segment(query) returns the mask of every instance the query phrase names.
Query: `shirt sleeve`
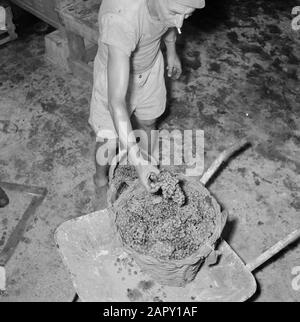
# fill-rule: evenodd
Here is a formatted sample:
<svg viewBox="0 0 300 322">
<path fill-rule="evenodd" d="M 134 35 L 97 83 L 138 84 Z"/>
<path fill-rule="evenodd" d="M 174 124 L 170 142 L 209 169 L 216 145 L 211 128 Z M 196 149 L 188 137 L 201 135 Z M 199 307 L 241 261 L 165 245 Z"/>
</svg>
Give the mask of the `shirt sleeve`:
<svg viewBox="0 0 300 322">
<path fill-rule="evenodd" d="M 100 40 L 104 43 L 108 45 L 112 45 L 117 47 L 121 49 L 126 55 L 131 56 L 131 53 L 135 50 L 136 46 L 135 35 L 134 30 L 132 25 L 128 22 L 121 16 L 117 14 L 106 14 L 101 17 L 100 23 Z"/>
</svg>

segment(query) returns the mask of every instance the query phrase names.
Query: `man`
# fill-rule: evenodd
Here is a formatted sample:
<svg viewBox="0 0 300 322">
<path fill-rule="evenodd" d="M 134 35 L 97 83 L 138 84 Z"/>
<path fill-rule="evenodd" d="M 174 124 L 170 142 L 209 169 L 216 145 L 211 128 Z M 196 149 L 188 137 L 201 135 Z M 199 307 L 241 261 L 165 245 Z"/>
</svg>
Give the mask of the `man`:
<svg viewBox="0 0 300 322">
<path fill-rule="evenodd" d="M 155 192 L 151 186 L 150 178 L 151 174 L 159 174 L 158 168 L 151 162 L 146 162 L 145 151 L 149 154 L 153 154 L 158 140 L 152 135 L 150 147 L 149 144 L 151 130 L 155 130 L 156 120 L 165 112 L 166 98 L 166 91 L 164 79 L 164 62 L 160 47 L 162 38 L 166 46 L 167 68 L 169 77 L 176 79 L 180 77 L 182 70 L 175 46 L 177 30 L 180 32 L 184 19 L 188 18 L 195 10 L 205 6 L 204 0 L 103 0 L 101 6 L 99 14 L 99 24 L 100 32 L 99 47 L 94 66 L 94 84 L 89 121 L 97 136 L 96 157 L 96 173 L 94 177 L 95 186 L 104 191 L 108 183 L 107 174 L 110 161 L 115 154 L 118 138 L 122 149 L 127 149 L 129 162 L 135 166 L 139 177 L 145 188 L 150 192 Z M 147 137 L 141 136 L 139 145 L 137 145 L 130 118 L 134 114 L 139 128 L 147 133 Z"/>
</svg>

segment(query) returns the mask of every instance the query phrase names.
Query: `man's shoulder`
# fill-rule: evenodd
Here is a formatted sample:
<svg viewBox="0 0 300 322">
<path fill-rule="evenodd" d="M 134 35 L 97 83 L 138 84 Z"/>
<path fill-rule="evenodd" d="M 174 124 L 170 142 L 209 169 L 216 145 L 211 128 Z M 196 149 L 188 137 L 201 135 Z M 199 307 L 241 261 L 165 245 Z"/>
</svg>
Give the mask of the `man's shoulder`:
<svg viewBox="0 0 300 322">
<path fill-rule="evenodd" d="M 137 18 L 137 17 L 145 5 L 146 1 L 147 0 L 103 0 L 101 6 L 101 11 L 99 11 L 103 14 L 110 13 L 114 13 L 122 16 L 129 21 L 132 21 Z"/>
</svg>

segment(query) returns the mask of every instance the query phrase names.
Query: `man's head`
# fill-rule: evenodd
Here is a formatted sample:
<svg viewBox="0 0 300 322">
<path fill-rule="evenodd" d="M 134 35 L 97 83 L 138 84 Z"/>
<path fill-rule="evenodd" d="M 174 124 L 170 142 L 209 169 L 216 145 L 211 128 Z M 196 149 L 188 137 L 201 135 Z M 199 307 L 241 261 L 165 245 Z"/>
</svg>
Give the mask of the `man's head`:
<svg viewBox="0 0 300 322">
<path fill-rule="evenodd" d="M 193 12 L 197 9 L 203 8 L 205 5 L 205 0 L 153 0 L 158 4 L 157 11 L 160 20 L 165 22 L 170 27 L 174 27 L 181 28 L 184 20 L 191 16 Z"/>
</svg>

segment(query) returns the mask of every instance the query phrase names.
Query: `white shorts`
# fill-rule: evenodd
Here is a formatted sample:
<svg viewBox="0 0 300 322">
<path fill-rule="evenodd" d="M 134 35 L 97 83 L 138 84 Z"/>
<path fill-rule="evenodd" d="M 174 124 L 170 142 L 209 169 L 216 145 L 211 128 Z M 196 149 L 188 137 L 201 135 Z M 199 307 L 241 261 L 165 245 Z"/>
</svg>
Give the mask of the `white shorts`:
<svg viewBox="0 0 300 322">
<path fill-rule="evenodd" d="M 161 51 L 153 67 L 145 72 L 140 74 L 131 74 L 127 96 L 127 105 L 130 116 L 134 113 L 137 118 L 142 121 L 154 120 L 161 116 L 164 112 L 166 107 L 166 89 L 164 75 L 164 60 Z M 98 139 L 101 139 L 100 131 L 111 132 L 117 137 L 117 135 L 108 106 L 107 73 L 107 67 L 102 64 L 96 55 L 94 66 L 94 83 L 90 111 L 89 122 L 96 134 Z"/>
</svg>

